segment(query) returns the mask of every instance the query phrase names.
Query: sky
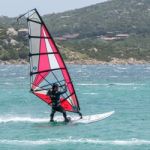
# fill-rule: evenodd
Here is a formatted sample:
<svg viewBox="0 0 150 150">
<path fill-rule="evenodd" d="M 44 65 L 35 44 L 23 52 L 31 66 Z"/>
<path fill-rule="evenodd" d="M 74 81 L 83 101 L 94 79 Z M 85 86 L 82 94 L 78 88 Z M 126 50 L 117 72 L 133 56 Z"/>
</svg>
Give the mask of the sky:
<svg viewBox="0 0 150 150">
<path fill-rule="evenodd" d="M 108 0 L 0 0 L 0 16 L 4 16 L 15 17 L 19 16 L 19 15 L 24 13 L 31 9 L 36 8 L 38 8 L 37 9 L 41 15 L 52 13 L 54 13 L 61 12 L 78 8 L 80 8 L 94 4 L 106 1 Z"/>
</svg>

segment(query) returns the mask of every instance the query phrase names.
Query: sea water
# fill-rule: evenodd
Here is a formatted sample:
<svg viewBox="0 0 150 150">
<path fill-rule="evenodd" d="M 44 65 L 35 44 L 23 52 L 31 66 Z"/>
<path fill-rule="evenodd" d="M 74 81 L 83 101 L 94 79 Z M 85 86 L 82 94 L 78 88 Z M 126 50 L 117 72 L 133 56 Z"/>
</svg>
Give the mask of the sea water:
<svg viewBox="0 0 150 150">
<path fill-rule="evenodd" d="M 82 115 L 90 115 L 115 110 L 115 114 L 104 120 L 90 124 L 59 124 L 53 125 L 49 123 L 50 107 L 29 92 L 30 88 L 29 75 L 29 65 L 1 65 L 0 68 L 0 150 L 150 150 L 150 64 L 145 65 L 67 65 L 75 87 L 80 104 Z M 61 116 L 61 113 L 55 114 Z M 69 113 L 68 113 L 68 115 L 74 115 Z"/>
</svg>

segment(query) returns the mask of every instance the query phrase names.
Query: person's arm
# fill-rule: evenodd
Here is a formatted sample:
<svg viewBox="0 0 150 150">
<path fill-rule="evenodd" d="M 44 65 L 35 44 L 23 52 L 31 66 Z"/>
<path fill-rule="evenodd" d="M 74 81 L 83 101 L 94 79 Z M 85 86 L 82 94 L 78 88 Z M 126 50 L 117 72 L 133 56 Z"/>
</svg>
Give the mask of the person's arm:
<svg viewBox="0 0 150 150">
<path fill-rule="evenodd" d="M 51 95 L 51 90 L 49 89 L 46 95 L 49 96 Z"/>
<path fill-rule="evenodd" d="M 51 91 L 50 88 L 46 94 L 47 96 L 51 97 Z M 47 104 L 50 105 L 51 105 L 52 101 L 51 101 Z"/>
<path fill-rule="evenodd" d="M 63 94 L 67 92 L 67 88 L 65 84 L 65 89 L 62 89 L 64 90 L 59 92 L 60 95 Z"/>
</svg>

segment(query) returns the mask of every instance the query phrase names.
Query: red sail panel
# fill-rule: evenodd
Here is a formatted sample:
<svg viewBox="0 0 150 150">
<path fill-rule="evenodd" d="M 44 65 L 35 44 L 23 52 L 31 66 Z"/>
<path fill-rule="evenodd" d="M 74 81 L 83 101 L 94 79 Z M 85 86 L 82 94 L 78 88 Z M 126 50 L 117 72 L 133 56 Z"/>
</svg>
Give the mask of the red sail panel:
<svg viewBox="0 0 150 150">
<path fill-rule="evenodd" d="M 72 105 L 66 100 L 62 98 L 59 100 L 61 101 L 61 105 L 64 109 L 66 111 L 73 111 Z M 34 93 L 34 94 L 45 102 L 50 105 L 52 104 L 52 102 L 50 98 L 50 97 L 45 94 L 38 93 Z"/>
<path fill-rule="evenodd" d="M 34 94 L 48 104 L 51 105 L 51 101 L 52 102 L 50 98 L 50 97 L 45 94 L 40 94 L 42 93 L 35 92 Z"/>
</svg>

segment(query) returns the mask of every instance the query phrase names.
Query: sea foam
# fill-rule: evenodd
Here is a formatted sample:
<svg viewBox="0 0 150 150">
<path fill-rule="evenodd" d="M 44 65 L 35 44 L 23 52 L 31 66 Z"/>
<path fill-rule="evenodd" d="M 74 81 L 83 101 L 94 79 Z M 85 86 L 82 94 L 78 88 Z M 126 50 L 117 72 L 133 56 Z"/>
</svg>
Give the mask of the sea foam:
<svg viewBox="0 0 150 150">
<path fill-rule="evenodd" d="M 44 122 L 48 122 L 49 120 L 49 118 L 39 118 L 25 117 L 3 117 L 1 118 L 0 116 L 0 123 L 16 122 L 30 122 L 37 123 Z"/>
<path fill-rule="evenodd" d="M 137 139 L 121 140 L 103 140 L 99 139 L 85 138 L 77 138 L 79 139 L 75 138 L 71 137 L 72 138 L 68 137 L 70 138 L 57 138 L 49 139 L 51 138 L 46 139 L 34 140 L 8 140 L 6 139 L 0 140 L 0 144 L 17 145 L 29 145 L 27 146 L 34 145 L 51 145 L 58 144 L 56 145 L 61 144 L 89 144 L 106 145 L 114 145 L 127 146 L 144 145 L 150 145 L 150 140 Z"/>
</svg>

